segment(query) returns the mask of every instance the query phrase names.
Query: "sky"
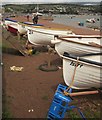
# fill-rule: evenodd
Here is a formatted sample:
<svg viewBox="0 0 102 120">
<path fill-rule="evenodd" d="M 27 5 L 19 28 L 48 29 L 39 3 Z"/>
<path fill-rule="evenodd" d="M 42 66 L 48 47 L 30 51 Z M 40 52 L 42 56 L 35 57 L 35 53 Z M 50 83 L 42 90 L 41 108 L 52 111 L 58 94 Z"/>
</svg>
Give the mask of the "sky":
<svg viewBox="0 0 102 120">
<path fill-rule="evenodd" d="M 57 3 L 70 2 L 101 2 L 102 0 L 4 0 L 0 0 L 1 1 L 3 2 L 1 3 L 22 3 L 22 2 L 23 1 L 23 3 L 28 3 L 28 2 L 35 3 Z"/>
</svg>

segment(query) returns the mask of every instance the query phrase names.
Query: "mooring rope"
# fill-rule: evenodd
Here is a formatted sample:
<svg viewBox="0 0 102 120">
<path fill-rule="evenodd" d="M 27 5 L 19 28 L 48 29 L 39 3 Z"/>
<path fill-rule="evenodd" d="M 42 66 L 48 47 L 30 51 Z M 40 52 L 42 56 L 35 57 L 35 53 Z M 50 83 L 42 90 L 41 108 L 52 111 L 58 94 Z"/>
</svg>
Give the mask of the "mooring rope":
<svg viewBox="0 0 102 120">
<path fill-rule="evenodd" d="M 72 81 L 70 85 L 68 87 L 64 92 L 65 95 L 68 95 L 70 93 L 66 92 L 71 88 L 74 83 L 75 73 L 76 73 L 76 69 L 78 65 L 79 57 L 77 57 L 77 60 L 75 65 L 74 72 L 72 77 Z"/>
</svg>

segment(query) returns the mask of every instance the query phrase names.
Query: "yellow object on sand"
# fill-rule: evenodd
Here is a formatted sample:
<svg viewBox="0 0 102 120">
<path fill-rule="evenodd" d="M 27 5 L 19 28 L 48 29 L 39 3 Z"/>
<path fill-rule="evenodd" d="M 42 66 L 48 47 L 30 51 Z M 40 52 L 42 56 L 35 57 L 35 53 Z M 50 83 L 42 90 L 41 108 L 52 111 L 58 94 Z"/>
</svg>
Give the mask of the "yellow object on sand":
<svg viewBox="0 0 102 120">
<path fill-rule="evenodd" d="M 31 48 L 30 50 L 28 50 L 29 55 L 32 55 L 33 51 Z"/>
<path fill-rule="evenodd" d="M 27 50 L 25 50 L 25 53 L 28 55 L 32 55 L 33 54 L 33 50 L 31 49 Z"/>
<path fill-rule="evenodd" d="M 12 71 L 16 71 L 21 72 L 23 69 L 23 67 L 19 67 L 14 66 L 10 67 L 11 72 Z"/>
</svg>

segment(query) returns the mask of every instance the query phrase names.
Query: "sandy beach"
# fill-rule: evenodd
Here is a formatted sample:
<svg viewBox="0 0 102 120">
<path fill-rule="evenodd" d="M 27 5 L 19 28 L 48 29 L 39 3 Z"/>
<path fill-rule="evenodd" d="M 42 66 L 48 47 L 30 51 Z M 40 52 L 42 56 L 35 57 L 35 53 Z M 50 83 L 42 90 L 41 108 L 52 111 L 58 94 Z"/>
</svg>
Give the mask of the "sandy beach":
<svg viewBox="0 0 102 120">
<path fill-rule="evenodd" d="M 49 58 L 49 54 L 46 50 L 38 51 L 38 53 L 31 56 L 25 57 L 23 56 L 11 45 L 9 43 L 4 37 L 2 37 L 3 47 L 4 47 L 6 43 L 6 48 L 3 52 L 3 57 L 2 55 L 3 61 L 3 93 L 4 97 L 6 94 L 6 102 L 3 103 L 3 107 L 5 108 L 5 105 L 12 117 L 10 118 L 46 118 L 47 113 L 51 104 L 54 94 L 57 88 L 58 84 L 62 84 L 65 85 L 63 78 L 62 59 L 56 54 L 52 54 L 51 57 L 51 64 L 56 65 L 61 68 L 57 71 L 50 72 L 46 72 L 39 70 L 39 65 L 40 65 L 47 62 Z M 78 96 L 74 97 L 73 104 L 78 106 L 83 112 L 86 116 L 88 118 L 100 118 L 100 108 L 101 102 L 100 93 L 96 95 Z M 39 20 L 38 24 L 44 24 L 49 26 L 67 29 L 71 30 L 77 34 L 99 34 L 101 33 L 97 31 L 78 28 L 74 28 L 62 25 L 52 23 L 47 21 L 41 20 Z M 15 71 L 11 71 L 9 67 L 16 66 L 23 67 L 23 70 L 20 72 Z M 17 36 L 12 35 L 12 34 L 5 30 L 3 34 L 5 36 L 10 35 L 10 39 L 17 39 Z M 15 17 L 12 19 L 16 20 L 16 19 L 21 22 L 26 21 L 26 17 L 20 18 L 22 17 Z M 68 114 L 67 113 L 66 118 L 71 118 L 72 116 Z M 73 113 L 72 111 L 73 115 L 76 110 L 75 110 Z M 44 49 L 46 48 L 41 48 Z"/>
<path fill-rule="evenodd" d="M 85 28 L 81 28 L 69 26 L 64 25 L 56 23 L 46 20 L 40 19 L 39 17 L 38 24 L 42 24 L 46 27 L 58 29 L 66 30 L 70 30 L 76 34 L 81 35 L 100 35 L 100 31 L 96 31 L 92 29 Z M 17 16 L 10 19 L 15 20 L 16 20 L 20 22 L 27 22 L 27 20 L 26 16 Z M 32 18 L 30 16 L 29 22 L 32 22 Z"/>
</svg>

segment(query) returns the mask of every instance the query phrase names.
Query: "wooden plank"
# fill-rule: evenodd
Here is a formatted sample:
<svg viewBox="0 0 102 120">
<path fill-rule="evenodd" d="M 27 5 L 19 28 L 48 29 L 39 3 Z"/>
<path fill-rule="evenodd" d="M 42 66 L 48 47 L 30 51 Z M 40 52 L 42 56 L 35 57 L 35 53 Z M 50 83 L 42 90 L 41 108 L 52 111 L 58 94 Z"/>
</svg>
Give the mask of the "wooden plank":
<svg viewBox="0 0 102 120">
<path fill-rule="evenodd" d="M 89 91 L 81 92 L 69 93 L 70 96 L 74 96 L 87 95 L 96 94 L 101 93 L 102 91 L 99 92 L 98 90 L 94 91 Z"/>
<path fill-rule="evenodd" d="M 102 46 L 94 42 L 87 42 L 91 45 L 97 47 L 102 48 Z"/>
<path fill-rule="evenodd" d="M 102 36 L 100 35 L 74 35 L 72 36 L 68 36 L 58 37 L 59 39 L 62 38 L 81 38 L 79 39 L 84 38 L 95 38 L 99 39 L 102 38 Z"/>
<path fill-rule="evenodd" d="M 10 38 L 10 36 L 9 36 L 5 39 L 16 49 L 24 56 L 28 56 L 25 52 L 26 48 L 23 46 L 22 45 L 19 40 L 13 40 L 13 42 Z"/>
<path fill-rule="evenodd" d="M 68 42 L 74 43 L 82 45 L 90 46 L 98 48 L 102 48 L 102 45 L 97 44 L 95 43 L 93 44 L 89 42 L 87 43 L 82 43 L 75 41 L 70 40 L 70 38 L 68 39 L 60 38 L 60 40 Z M 58 37 L 58 39 L 59 39 L 59 38 Z"/>
</svg>

